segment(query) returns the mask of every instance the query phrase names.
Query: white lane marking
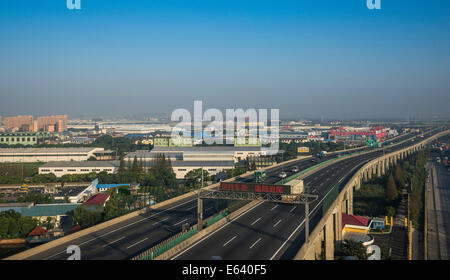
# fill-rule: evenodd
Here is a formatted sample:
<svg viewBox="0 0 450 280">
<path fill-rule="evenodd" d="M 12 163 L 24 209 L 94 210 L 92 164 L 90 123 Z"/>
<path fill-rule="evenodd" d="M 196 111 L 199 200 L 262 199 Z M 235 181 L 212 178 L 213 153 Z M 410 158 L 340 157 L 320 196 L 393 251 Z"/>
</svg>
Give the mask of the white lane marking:
<svg viewBox="0 0 450 280">
<path fill-rule="evenodd" d="M 135 224 L 140 222 L 151 218 L 162 213 L 172 209 L 197 200 L 197 198 L 195 198 L 193 199 L 188 201 L 181 204 L 179 204 L 164 210 L 160 212 L 154 214 L 150 216 L 134 222 L 123 226 L 114 230 L 108 232 L 104 234 L 86 241 L 79 244 L 77 245 L 80 246 L 81 246 L 94 240 L 110 234 L 117 231 Z M 45 258 L 43 259 L 45 260 L 49 259 L 60 254 L 65 253 L 66 253 L 66 250 L 64 250 L 60 252 Z"/>
<path fill-rule="evenodd" d="M 260 238 L 250 246 L 249 249 L 251 249 L 262 239 Z"/>
<path fill-rule="evenodd" d="M 175 226 L 183 222 L 189 220 L 187 218 L 183 220 L 178 222 L 179 223 L 177 223 L 172 226 Z"/>
<path fill-rule="evenodd" d="M 189 208 L 186 210 L 188 211 L 192 209 L 197 208 L 197 205 L 194 206 Z"/>
<path fill-rule="evenodd" d="M 272 226 L 275 227 L 283 220 L 280 219 L 277 223 Z"/>
<path fill-rule="evenodd" d="M 297 207 L 298 206 L 294 206 L 289 212 L 290 212 L 294 211 Z"/>
<path fill-rule="evenodd" d="M 270 259 L 272 261 L 279 252 L 298 230 L 305 222 L 305 219 L 303 219 L 303 220 L 285 241 L 272 256 Z M 323 201 L 327 195 L 325 195 L 312 211 L 311 210 L 308 216 L 311 217 L 312 214 L 316 211 Z M 361 166 L 363 165 L 361 164 L 360 164 L 356 166 L 349 172 L 343 177 L 339 180 L 338 184 L 353 171 L 356 167 Z M 370 160 L 367 160 L 363 162 L 366 162 Z"/>
<path fill-rule="evenodd" d="M 154 223 L 153 225 L 155 225 L 161 222 L 168 220 L 170 218 L 166 217 L 168 218 L 165 218 Z"/>
<path fill-rule="evenodd" d="M 272 208 L 271 208 L 270 212 L 271 211 L 278 207 L 278 205 L 276 205 Z"/>
<path fill-rule="evenodd" d="M 128 249 L 144 241 L 148 239 L 149 238 L 144 238 L 144 239 L 133 244 L 127 247 L 127 249 Z"/>
<path fill-rule="evenodd" d="M 187 248 L 186 249 L 170 259 L 171 260 L 173 260 L 177 258 L 191 249 L 207 239 L 212 236 L 217 232 L 232 224 L 230 221 L 229 223 L 227 223 L 223 226 L 215 230 L 198 241 L 191 246 Z M 251 211 L 257 207 L 263 204 L 263 202 L 259 202 L 259 203 L 255 205 L 246 211 L 240 214 L 233 219 L 233 220 L 237 220 L 238 219 L 242 216 Z"/>
<path fill-rule="evenodd" d="M 122 237 L 116 240 L 106 244 L 101 247 L 104 247 L 109 246 L 110 245 L 125 238 L 125 236 Z"/>
<path fill-rule="evenodd" d="M 224 247 L 237 237 L 238 236 L 234 236 L 234 237 L 230 239 L 230 240 L 223 244 L 223 248 Z"/>
<path fill-rule="evenodd" d="M 258 222 L 261 218 L 259 218 L 255 220 L 251 225 L 253 225 Z"/>
</svg>

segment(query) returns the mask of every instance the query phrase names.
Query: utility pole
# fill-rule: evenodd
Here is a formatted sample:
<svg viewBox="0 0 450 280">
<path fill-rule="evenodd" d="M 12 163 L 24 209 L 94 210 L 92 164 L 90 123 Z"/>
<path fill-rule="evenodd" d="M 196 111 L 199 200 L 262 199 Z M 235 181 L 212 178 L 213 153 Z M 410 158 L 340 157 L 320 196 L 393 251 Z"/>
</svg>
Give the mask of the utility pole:
<svg viewBox="0 0 450 280">
<path fill-rule="evenodd" d="M 201 191 L 203 188 L 204 181 L 203 180 L 203 166 L 201 169 L 201 186 L 198 192 L 198 199 L 197 197 L 198 203 L 198 220 L 197 224 L 198 232 L 199 232 L 202 230 L 203 226 L 203 220 L 202 216 L 203 212 L 203 202 L 200 196 Z"/>
</svg>

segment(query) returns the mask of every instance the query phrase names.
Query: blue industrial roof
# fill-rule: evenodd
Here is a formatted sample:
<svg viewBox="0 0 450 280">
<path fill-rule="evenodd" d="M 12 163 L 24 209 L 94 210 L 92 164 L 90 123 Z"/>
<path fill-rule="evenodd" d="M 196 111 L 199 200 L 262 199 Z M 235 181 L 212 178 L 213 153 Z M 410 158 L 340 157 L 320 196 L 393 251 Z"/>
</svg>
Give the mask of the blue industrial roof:
<svg viewBox="0 0 450 280">
<path fill-rule="evenodd" d="M 39 216 L 49 216 L 66 215 L 80 205 L 82 203 L 71 204 L 73 203 L 62 203 L 60 204 L 38 204 L 33 206 L 25 207 L 1 207 L 0 212 L 9 210 L 13 210 L 19 213 L 23 216 L 30 216 L 34 217 Z"/>
<path fill-rule="evenodd" d="M 97 186 L 95 187 L 100 188 L 113 188 L 121 186 L 130 186 L 130 184 L 97 184 Z"/>
</svg>

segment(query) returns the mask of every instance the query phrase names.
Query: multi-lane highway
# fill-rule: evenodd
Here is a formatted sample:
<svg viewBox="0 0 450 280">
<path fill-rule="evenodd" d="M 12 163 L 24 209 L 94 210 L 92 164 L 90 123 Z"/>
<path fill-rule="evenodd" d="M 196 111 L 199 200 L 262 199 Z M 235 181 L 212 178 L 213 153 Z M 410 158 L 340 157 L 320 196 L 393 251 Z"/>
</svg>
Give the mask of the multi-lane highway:
<svg viewBox="0 0 450 280">
<path fill-rule="evenodd" d="M 201 240 L 189 248 L 176 255 L 173 259 L 193 260 L 198 259 L 207 260 L 214 256 L 224 259 L 249 259 L 256 260 L 279 259 L 292 259 L 304 242 L 304 206 L 279 203 L 261 203 L 246 213 L 217 231 Z M 337 182 L 343 187 L 346 182 L 361 165 L 383 154 L 383 151 L 378 150 L 373 152 L 337 162 L 311 175 L 307 176 L 304 180 L 305 185 L 312 187 L 312 193 L 318 194 L 319 199 L 310 205 L 310 229 L 312 230 L 322 217 L 322 203 L 325 196 Z M 394 151 L 415 143 L 416 140 L 411 140 L 396 146 L 389 149 Z"/>
<path fill-rule="evenodd" d="M 149 212 L 87 235 L 32 256 L 28 259 L 65 259 L 69 256 L 66 252 L 67 247 L 71 245 L 78 245 L 81 250 L 81 259 L 128 259 L 148 249 L 180 231 L 183 223 L 195 224 L 197 220 L 197 202 L 195 196 L 191 196 L 158 209 L 154 209 Z M 303 208 L 300 204 L 297 208 L 289 205 L 264 203 L 254 210 L 251 215 L 245 214 L 242 219 L 252 219 L 250 215 L 259 216 L 250 221 L 240 219 L 232 223 L 233 227 L 240 223 L 244 225 L 261 225 L 261 231 L 273 234 L 273 239 L 280 240 L 283 244 L 289 236 L 285 236 L 289 228 L 297 225 L 299 219 L 303 219 Z M 340 164 L 334 168 L 334 165 L 319 172 L 305 180 L 306 184 L 316 187 L 314 191 L 322 195 L 326 193 L 328 185 L 334 184 L 346 170 L 355 164 L 356 160 L 345 160 L 346 164 Z M 288 176 L 295 174 L 290 170 L 296 165 L 300 171 L 315 165 L 321 161 L 329 159 L 338 155 L 330 155 L 326 158 L 313 161 L 309 158 L 288 163 L 268 170 L 265 182 L 274 183 L 280 180 L 278 174 L 282 171 L 286 172 Z M 217 213 L 212 200 L 205 200 L 203 208 L 205 218 Z M 259 257 L 251 255 L 230 255 L 231 258 L 246 258 L 255 259 L 272 257 L 256 253 Z M 261 238 L 253 240 L 254 246 L 251 248 L 256 248 L 258 244 L 263 245 L 266 241 Z M 228 244 L 236 243 L 241 239 L 232 235 L 228 238 L 232 240 Z M 243 181 L 254 180 L 253 176 L 247 176 L 237 179 Z M 197 257 L 209 259 L 210 254 L 193 256 L 194 260 Z M 263 246 L 276 247 L 276 243 L 271 243 Z M 403 136 L 396 141 L 400 141 L 409 136 Z M 283 216 L 272 224 L 271 221 Z M 227 256 L 219 251 L 217 254 Z M 271 227 L 272 231 L 264 229 Z M 281 255 L 281 249 L 276 255 Z M 287 229 L 280 232 L 280 228 Z M 268 210 L 268 215 L 263 213 Z M 288 245 L 282 248 L 289 248 Z M 255 222 L 260 217 L 262 218 Z"/>
<path fill-rule="evenodd" d="M 30 257 L 30 259 L 43 259 L 50 260 L 65 259 L 69 256 L 66 252 L 67 247 L 71 245 L 78 245 L 81 250 L 81 259 L 128 259 L 150 248 L 173 235 L 181 231 L 182 224 L 187 223 L 194 225 L 197 221 L 197 201 L 195 195 L 191 197 L 178 201 L 160 209 L 151 211 L 134 218 L 119 223 L 102 230 L 100 230 Z M 312 162 L 310 158 L 301 160 L 295 161 L 278 167 L 269 169 L 267 173 L 267 180 L 275 182 L 279 180 L 278 175 L 281 171 L 285 171 L 289 175 L 295 174 L 291 170 L 293 166 L 298 166 L 299 170 L 303 170 L 316 164 L 326 159 L 318 159 L 317 162 Z M 205 218 L 217 213 L 213 201 L 206 199 L 203 208 Z M 253 176 L 246 176 L 238 179 L 244 181 L 250 181 L 254 179 Z"/>
</svg>

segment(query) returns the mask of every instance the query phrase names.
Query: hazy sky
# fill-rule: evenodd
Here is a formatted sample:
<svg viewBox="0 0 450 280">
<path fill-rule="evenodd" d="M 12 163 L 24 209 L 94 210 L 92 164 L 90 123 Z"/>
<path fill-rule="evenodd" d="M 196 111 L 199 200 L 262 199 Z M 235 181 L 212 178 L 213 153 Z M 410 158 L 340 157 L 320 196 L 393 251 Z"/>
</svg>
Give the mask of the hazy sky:
<svg viewBox="0 0 450 280">
<path fill-rule="evenodd" d="M 281 117 L 367 118 L 386 117 L 450 117 L 450 0 L 381 0 L 381 10 L 368 10 L 365 0 L 297 0 L 293 1 L 235 0 L 142 0 L 81 0 L 81 10 L 67 10 L 65 0 L 1 0 L 0 7 L 0 115 L 31 114 L 37 115 L 67 113 L 71 117 L 85 117 L 164 113 L 170 113 L 177 108 L 193 109 L 193 100 L 203 100 L 203 108 L 279 108 Z"/>
</svg>

